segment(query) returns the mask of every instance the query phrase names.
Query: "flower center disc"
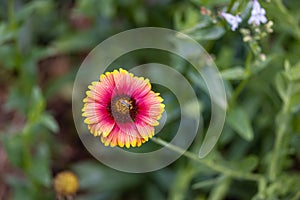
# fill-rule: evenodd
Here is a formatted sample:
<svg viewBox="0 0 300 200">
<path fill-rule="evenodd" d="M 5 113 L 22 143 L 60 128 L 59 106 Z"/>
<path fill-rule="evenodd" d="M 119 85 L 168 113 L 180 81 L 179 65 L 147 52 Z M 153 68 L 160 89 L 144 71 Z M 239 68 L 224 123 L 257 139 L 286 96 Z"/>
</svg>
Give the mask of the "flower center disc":
<svg viewBox="0 0 300 200">
<path fill-rule="evenodd" d="M 113 98 L 111 104 L 111 108 L 110 110 L 113 117 L 117 122 L 122 123 L 130 122 L 134 121 L 137 114 L 137 108 L 135 100 L 131 98 L 128 96 L 117 96 Z"/>
</svg>

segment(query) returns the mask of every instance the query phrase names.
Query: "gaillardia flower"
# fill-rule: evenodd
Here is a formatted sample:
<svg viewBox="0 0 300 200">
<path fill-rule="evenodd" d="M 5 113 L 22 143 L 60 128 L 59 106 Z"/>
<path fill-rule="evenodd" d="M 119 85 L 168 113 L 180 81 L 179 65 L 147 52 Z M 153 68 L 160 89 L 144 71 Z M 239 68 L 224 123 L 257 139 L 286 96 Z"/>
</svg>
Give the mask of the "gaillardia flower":
<svg viewBox="0 0 300 200">
<path fill-rule="evenodd" d="M 92 82 L 89 86 L 89 91 L 86 92 L 87 97 L 83 100 L 84 104 L 82 115 L 87 119 L 83 121 L 87 124 L 90 131 L 94 136 L 100 136 L 101 140 L 104 144 L 106 146 L 110 145 L 112 147 L 117 146 L 130 148 L 130 146 L 134 147 L 139 146 L 154 135 L 154 127 L 159 124 L 158 120 L 160 119 L 164 110 L 164 104 L 162 104 L 163 99 L 159 96 L 161 95 L 152 91 L 150 81 L 141 77 L 137 77 L 123 69 L 119 69 L 112 72 L 107 72 L 100 76 L 100 81 Z"/>
</svg>

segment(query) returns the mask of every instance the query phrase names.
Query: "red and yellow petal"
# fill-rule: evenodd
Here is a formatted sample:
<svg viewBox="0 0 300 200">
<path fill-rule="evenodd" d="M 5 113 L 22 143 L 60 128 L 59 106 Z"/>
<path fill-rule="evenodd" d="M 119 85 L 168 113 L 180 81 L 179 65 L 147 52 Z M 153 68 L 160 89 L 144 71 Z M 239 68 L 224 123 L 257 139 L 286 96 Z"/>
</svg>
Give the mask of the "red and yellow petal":
<svg viewBox="0 0 300 200">
<path fill-rule="evenodd" d="M 140 146 L 154 135 L 154 127 L 158 125 L 158 121 L 161 117 L 165 107 L 159 93 L 154 93 L 151 89 L 151 85 L 149 80 L 142 77 L 137 77 L 125 70 L 119 69 L 112 72 L 107 72 L 100 76 L 100 81 L 93 82 L 89 85 L 89 89 L 86 93 L 87 97 L 83 100 L 84 104 L 82 116 L 85 117 L 84 123 L 88 124 L 88 128 L 94 136 L 100 136 L 102 142 L 107 146 L 133 147 Z M 111 104 L 113 99 L 119 95 L 122 95 L 134 100 L 135 104 L 134 104 L 136 112 L 135 119 L 126 122 L 115 120 L 111 112 L 113 108 Z"/>
<path fill-rule="evenodd" d="M 112 147 L 117 146 L 122 147 L 126 147 L 128 148 L 132 146 L 132 147 L 141 146 L 141 144 L 147 141 L 140 137 L 134 137 L 134 136 L 123 131 L 117 126 L 115 126 L 113 130 L 111 132 L 107 137 L 104 137 L 102 134 L 101 139 L 102 143 L 106 146 L 110 146 Z"/>
</svg>

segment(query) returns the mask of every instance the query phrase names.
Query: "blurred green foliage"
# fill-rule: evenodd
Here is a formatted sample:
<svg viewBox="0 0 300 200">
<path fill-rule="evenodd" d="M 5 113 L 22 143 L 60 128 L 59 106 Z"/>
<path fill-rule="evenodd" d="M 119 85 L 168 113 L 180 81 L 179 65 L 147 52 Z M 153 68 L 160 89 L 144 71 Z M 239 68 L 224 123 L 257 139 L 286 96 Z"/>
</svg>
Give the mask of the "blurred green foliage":
<svg viewBox="0 0 300 200">
<path fill-rule="evenodd" d="M 52 185 L 54 175 L 61 170 L 70 169 L 78 175 L 81 187 L 75 199 L 196 199 L 200 200 L 239 199 L 269 200 L 282 199 L 300 200 L 300 124 L 300 64 L 299 60 L 300 44 L 300 22 L 299 1 L 287 0 L 259 1 L 266 10 L 268 20 L 273 20 L 273 33 L 265 24 L 258 27 L 246 23 L 250 13 L 249 0 L 188 0 L 184 1 L 172 0 L 70 0 L 63 1 L 53 0 L 8 0 L 0 2 L 0 71 L 1 131 L 1 145 L 5 150 L 11 170 L 5 171 L 0 180 L 11 188 L 10 193 L 5 193 L 4 199 L 54 199 L 56 195 Z M 128 174 L 116 171 L 102 165 L 88 154 L 79 140 L 72 122 L 71 100 L 72 84 L 77 70 L 87 53 L 100 42 L 112 35 L 125 30 L 143 26 L 156 26 L 174 29 L 190 35 L 201 44 L 213 58 L 223 77 L 229 104 L 225 127 L 217 146 L 205 159 L 199 159 L 197 155 L 203 136 L 199 135 L 185 156 L 166 168 L 158 171 L 144 174 Z M 151 50 L 138 53 L 116 62 L 126 67 L 132 67 L 141 63 L 157 61 L 174 67 L 189 79 L 198 95 L 205 126 L 210 118 L 210 102 L 207 94 L 203 93 L 203 81 L 197 77 L 186 62 L 172 55 L 156 54 Z M 177 100 L 170 94 L 166 93 L 165 98 L 170 119 L 162 135 L 165 140 L 171 139 L 178 125 L 177 115 L 179 111 Z M 244 20 L 237 31 L 233 32 L 219 14 L 222 11 L 239 14 Z"/>
</svg>

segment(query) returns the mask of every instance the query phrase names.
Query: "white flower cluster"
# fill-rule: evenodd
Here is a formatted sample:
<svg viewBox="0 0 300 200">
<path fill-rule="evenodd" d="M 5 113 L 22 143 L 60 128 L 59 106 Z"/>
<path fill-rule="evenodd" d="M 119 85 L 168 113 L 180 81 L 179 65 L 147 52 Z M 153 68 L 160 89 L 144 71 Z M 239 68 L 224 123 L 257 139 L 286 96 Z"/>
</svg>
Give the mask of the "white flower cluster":
<svg viewBox="0 0 300 200">
<path fill-rule="evenodd" d="M 248 24 L 253 24 L 257 26 L 259 26 L 261 23 L 264 24 L 267 22 L 267 19 L 265 15 L 266 13 L 265 9 L 261 7 L 261 6 L 258 1 L 259 0 L 253 0 L 253 4 L 251 12 L 251 15 L 248 21 Z M 221 15 L 231 26 L 231 30 L 234 31 L 238 28 L 238 26 L 242 21 L 241 17 L 238 15 L 233 15 L 229 13 L 222 12 Z"/>
<path fill-rule="evenodd" d="M 266 13 L 265 9 L 261 8 L 261 7 L 258 1 L 256 0 L 254 0 L 253 5 L 252 11 L 251 12 L 251 16 L 249 20 L 248 19 L 248 24 L 254 24 L 258 26 L 259 25 L 261 24 L 259 23 L 263 23 L 263 24 L 267 22 L 267 19 L 265 15 Z"/>
<path fill-rule="evenodd" d="M 240 22 L 241 24 L 242 20 L 240 16 L 239 15 L 235 15 L 235 16 L 231 14 L 222 12 L 221 15 L 231 26 L 231 30 L 234 31 L 235 31 L 239 24 Z"/>
</svg>

